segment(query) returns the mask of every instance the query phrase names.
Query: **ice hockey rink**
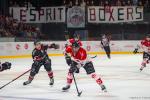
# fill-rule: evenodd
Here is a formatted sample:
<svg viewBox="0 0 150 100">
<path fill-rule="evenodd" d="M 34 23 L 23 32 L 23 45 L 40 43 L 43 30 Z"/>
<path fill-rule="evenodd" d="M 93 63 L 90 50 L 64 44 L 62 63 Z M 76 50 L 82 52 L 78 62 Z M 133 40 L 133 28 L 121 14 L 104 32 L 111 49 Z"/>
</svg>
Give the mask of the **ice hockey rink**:
<svg viewBox="0 0 150 100">
<path fill-rule="evenodd" d="M 139 70 L 141 64 L 142 58 L 142 54 L 132 54 L 128 55 L 112 55 L 112 59 L 107 59 L 106 55 L 99 55 L 95 58 L 92 59 L 94 65 L 96 70 L 96 73 L 100 75 L 103 80 L 108 92 L 104 94 L 101 90 L 100 86 L 97 85 L 95 81 L 88 76 L 86 74 L 83 68 L 80 69 L 80 74 L 75 74 L 76 80 L 78 85 L 79 91 L 83 91 L 80 97 L 77 96 L 76 89 L 74 84 L 73 82 L 72 86 L 68 92 L 62 92 L 62 87 L 66 85 L 66 79 L 67 69 L 69 68 L 65 62 L 65 61 L 64 57 L 60 56 L 56 57 L 50 57 L 52 60 L 52 66 L 54 73 L 55 79 L 55 83 L 53 87 L 49 86 L 49 79 L 46 72 L 42 66 L 40 70 L 31 84 L 25 86 L 24 87 L 22 83 L 28 79 L 29 73 L 28 73 L 23 76 L 0 90 L 0 100 L 150 100 L 150 65 L 146 65 L 148 66 L 141 72 Z M 0 72 L 0 87 L 18 76 L 29 69 L 32 63 L 32 59 L 28 58 L 18 58 L 16 59 L 1 59 L 2 62 L 7 61 L 13 62 L 12 63 L 12 68 L 9 70 L 5 70 L 7 71 Z"/>
</svg>

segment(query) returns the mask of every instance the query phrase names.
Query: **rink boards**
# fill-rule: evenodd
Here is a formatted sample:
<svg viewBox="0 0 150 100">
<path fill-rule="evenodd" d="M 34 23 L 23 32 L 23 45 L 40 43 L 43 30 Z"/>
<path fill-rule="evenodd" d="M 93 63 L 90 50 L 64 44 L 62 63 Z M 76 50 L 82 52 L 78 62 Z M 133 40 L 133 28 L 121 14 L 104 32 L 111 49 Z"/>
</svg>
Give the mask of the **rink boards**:
<svg viewBox="0 0 150 100">
<path fill-rule="evenodd" d="M 1 42 L 0 45 L 0 50 L 1 50 L 0 54 L 0 58 L 27 58 L 31 57 L 32 51 L 34 48 L 33 42 Z M 132 53 L 135 48 L 140 44 L 140 41 L 111 41 L 110 46 L 112 53 L 113 54 L 134 54 Z M 102 49 L 100 45 L 100 41 L 83 41 L 83 48 L 85 48 L 87 50 L 88 54 L 95 55 L 101 54 L 105 54 L 104 50 Z M 64 47 L 66 42 L 64 41 L 46 41 L 48 42 L 43 42 L 41 43 L 48 44 L 55 43 L 59 45 L 59 48 L 57 49 L 48 49 L 48 52 L 49 56 L 63 56 Z"/>
</svg>

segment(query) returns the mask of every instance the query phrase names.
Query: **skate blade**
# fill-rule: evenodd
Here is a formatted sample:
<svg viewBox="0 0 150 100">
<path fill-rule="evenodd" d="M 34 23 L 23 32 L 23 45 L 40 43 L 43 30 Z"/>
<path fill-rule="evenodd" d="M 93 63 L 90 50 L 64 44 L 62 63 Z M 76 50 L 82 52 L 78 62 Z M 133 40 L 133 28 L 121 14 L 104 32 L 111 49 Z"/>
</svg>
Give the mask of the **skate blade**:
<svg viewBox="0 0 150 100">
<path fill-rule="evenodd" d="M 103 90 L 102 92 L 106 93 L 107 91 L 108 90 Z"/>
<path fill-rule="evenodd" d="M 62 90 L 62 92 L 68 92 L 70 90 Z"/>
<path fill-rule="evenodd" d="M 53 87 L 54 85 L 55 84 L 51 85 L 49 83 L 50 87 Z"/>
<path fill-rule="evenodd" d="M 82 91 L 78 93 L 79 98 L 82 93 Z"/>
</svg>

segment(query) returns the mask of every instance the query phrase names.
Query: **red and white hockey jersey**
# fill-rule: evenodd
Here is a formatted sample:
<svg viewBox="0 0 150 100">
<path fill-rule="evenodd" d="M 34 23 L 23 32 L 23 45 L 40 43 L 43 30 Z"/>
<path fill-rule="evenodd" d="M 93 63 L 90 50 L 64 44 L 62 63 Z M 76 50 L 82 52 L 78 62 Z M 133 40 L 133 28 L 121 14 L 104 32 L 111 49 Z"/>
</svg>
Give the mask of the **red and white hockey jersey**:
<svg viewBox="0 0 150 100">
<path fill-rule="evenodd" d="M 141 41 L 141 48 L 142 48 L 144 52 L 150 53 L 150 41 L 149 41 L 145 39 Z"/>
<path fill-rule="evenodd" d="M 72 48 L 73 47 L 69 46 L 65 49 L 65 52 L 70 54 L 72 58 L 72 60 L 76 62 L 81 65 L 81 66 L 87 64 L 85 63 L 90 62 L 90 60 L 85 49 L 81 47 L 79 49 L 77 53 L 74 53 Z"/>
</svg>

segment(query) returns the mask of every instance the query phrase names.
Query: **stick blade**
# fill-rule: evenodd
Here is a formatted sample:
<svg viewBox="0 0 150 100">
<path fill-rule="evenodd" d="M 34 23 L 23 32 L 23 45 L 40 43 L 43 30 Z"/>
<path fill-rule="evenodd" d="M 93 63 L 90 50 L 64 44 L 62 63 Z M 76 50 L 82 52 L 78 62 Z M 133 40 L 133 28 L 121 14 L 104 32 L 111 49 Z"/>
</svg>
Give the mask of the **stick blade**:
<svg viewBox="0 0 150 100">
<path fill-rule="evenodd" d="M 96 55 L 94 56 L 90 58 L 96 58 L 98 56 Z"/>
<path fill-rule="evenodd" d="M 82 93 L 82 91 L 78 93 L 79 98 Z"/>
</svg>

